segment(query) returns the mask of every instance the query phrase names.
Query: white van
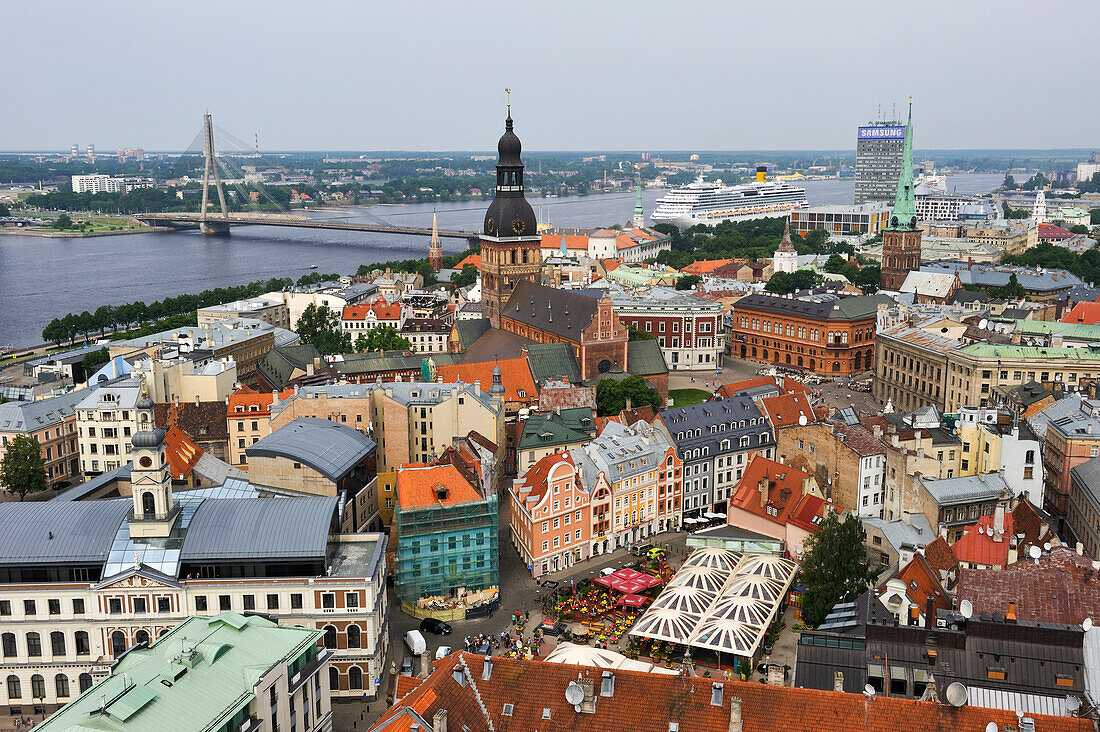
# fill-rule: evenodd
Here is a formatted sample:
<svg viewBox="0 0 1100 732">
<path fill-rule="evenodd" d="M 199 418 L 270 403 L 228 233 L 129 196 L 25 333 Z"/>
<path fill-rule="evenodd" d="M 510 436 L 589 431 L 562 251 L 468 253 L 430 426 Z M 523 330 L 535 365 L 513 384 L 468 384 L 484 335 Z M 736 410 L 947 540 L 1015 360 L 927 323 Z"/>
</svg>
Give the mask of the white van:
<svg viewBox="0 0 1100 732">
<path fill-rule="evenodd" d="M 426 640 L 420 631 L 415 629 L 407 632 L 404 638 L 406 644 L 413 654 L 418 656 L 425 652 L 426 648 Z"/>
</svg>

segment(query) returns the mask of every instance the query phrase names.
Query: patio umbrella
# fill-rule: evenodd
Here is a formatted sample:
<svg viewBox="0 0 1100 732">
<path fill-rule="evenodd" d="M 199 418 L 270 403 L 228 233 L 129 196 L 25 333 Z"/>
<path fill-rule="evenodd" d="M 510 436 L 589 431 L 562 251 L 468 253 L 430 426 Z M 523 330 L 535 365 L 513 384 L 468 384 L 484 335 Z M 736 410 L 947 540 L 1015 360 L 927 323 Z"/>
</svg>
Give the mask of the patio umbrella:
<svg viewBox="0 0 1100 732">
<path fill-rule="evenodd" d="M 641 607 L 649 600 L 644 596 L 633 594 L 628 594 L 623 596 L 618 600 L 617 604 L 632 607 Z"/>
<path fill-rule="evenodd" d="M 612 587 L 613 579 L 614 575 L 610 575 L 608 576 L 603 576 L 595 578 L 595 582 L 604 586 L 608 587 Z"/>
</svg>

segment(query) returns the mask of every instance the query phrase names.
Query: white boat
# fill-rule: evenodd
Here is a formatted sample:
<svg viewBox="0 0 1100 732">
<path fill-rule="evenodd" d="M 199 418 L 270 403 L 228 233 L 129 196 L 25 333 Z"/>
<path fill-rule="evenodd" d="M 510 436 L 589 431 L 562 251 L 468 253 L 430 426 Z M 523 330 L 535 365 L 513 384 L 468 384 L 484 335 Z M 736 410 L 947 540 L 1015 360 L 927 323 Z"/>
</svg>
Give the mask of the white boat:
<svg viewBox="0 0 1100 732">
<path fill-rule="evenodd" d="M 757 180 L 747 184 L 724 186 L 720 179 L 713 182 L 706 182 L 701 175 L 694 183 L 669 190 L 666 194 L 657 200 L 657 206 L 650 217 L 653 223 L 672 223 L 683 228 L 699 224 L 713 225 L 726 221 L 737 221 L 773 217 L 787 217 L 791 211 L 809 207 L 805 189 L 785 181 L 768 182 L 762 173 L 758 172 Z"/>
</svg>

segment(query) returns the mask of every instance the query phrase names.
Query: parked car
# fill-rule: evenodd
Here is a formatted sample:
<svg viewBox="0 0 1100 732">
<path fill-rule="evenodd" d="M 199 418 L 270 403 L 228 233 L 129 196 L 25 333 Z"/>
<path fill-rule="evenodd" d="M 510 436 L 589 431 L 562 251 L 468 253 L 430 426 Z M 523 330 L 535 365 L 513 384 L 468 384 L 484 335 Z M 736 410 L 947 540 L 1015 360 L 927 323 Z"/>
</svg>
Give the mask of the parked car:
<svg viewBox="0 0 1100 732">
<path fill-rule="evenodd" d="M 600 575 L 605 577 L 615 573 L 617 570 L 612 567 L 606 567 L 600 571 Z"/>
<path fill-rule="evenodd" d="M 445 622 L 434 618 L 424 618 L 420 625 L 420 631 L 441 635 L 446 635 L 452 632 L 451 626 Z"/>
<path fill-rule="evenodd" d="M 641 544 L 634 546 L 631 550 L 631 554 L 637 557 L 641 557 L 646 555 L 653 547 L 653 544 Z"/>
<path fill-rule="evenodd" d="M 405 656 L 401 664 L 400 669 L 400 675 L 404 675 L 408 676 L 413 674 L 413 665 L 412 658 L 408 656 Z"/>
<path fill-rule="evenodd" d="M 451 646 L 442 645 L 437 648 L 435 655 L 435 659 L 438 660 L 443 658 L 450 654 L 452 650 Z"/>
<path fill-rule="evenodd" d="M 404 640 L 410 651 L 414 654 L 418 656 L 424 653 L 426 649 L 426 640 L 420 631 L 416 630 L 410 630 L 405 635 Z"/>
</svg>

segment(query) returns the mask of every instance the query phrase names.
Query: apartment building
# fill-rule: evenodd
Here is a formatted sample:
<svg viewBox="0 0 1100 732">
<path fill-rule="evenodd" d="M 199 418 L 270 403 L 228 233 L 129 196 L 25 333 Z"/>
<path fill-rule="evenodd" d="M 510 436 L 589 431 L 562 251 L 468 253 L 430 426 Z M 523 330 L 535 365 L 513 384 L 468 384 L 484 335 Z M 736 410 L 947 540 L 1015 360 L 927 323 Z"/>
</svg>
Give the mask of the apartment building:
<svg viewBox="0 0 1100 732">
<path fill-rule="evenodd" d="M 276 327 L 288 330 L 293 330 L 288 307 L 281 299 L 262 297 L 254 297 L 218 305 L 200 308 L 196 311 L 197 319 L 197 324 L 201 327 L 212 323 L 240 318 L 250 318 L 263 321 Z"/>
<path fill-rule="evenodd" d="M 400 329 L 401 336 L 409 341 L 416 353 L 447 353 L 447 342 L 452 327 L 442 318 L 407 318 Z"/>
<path fill-rule="evenodd" d="M 698 517 L 707 512 L 723 513 L 727 502 L 754 453 L 758 452 L 769 458 L 775 457 L 776 444 L 772 429 L 753 399 L 746 396 L 725 399 L 661 411 L 653 424 L 675 446 L 677 457 L 683 462 L 683 513 L 685 517 Z"/>
<path fill-rule="evenodd" d="M 720 354 L 725 350 L 725 335 L 722 325 L 723 308 L 719 302 L 686 294 L 668 287 L 654 287 L 641 294 L 614 293 L 610 295 L 615 313 L 623 323 L 653 336 L 659 345 L 670 370 L 712 370 L 718 366 Z"/>
<path fill-rule="evenodd" d="M 228 460 L 232 465 L 247 469 L 247 448 L 272 432 L 270 422 L 273 405 L 278 406 L 295 395 L 294 389 L 281 392 L 258 392 L 244 385 L 235 391 L 230 396 L 226 405 L 226 414 L 228 438 Z"/>
<path fill-rule="evenodd" d="M 347 306 L 342 309 L 340 326 L 342 331 L 349 333 L 354 337 L 361 333 L 366 333 L 378 326 L 385 325 L 401 330 L 407 315 L 400 303 L 389 304 L 383 296 L 369 303 L 363 303 Z"/>
<path fill-rule="evenodd" d="M 514 481 L 509 492 L 510 508 L 510 534 L 513 545 L 536 580 L 546 573 L 560 571 L 590 557 L 592 549 L 590 495 L 580 480 L 577 466 L 569 450 L 543 456 L 520 477 Z"/>
<path fill-rule="evenodd" d="M 142 384 L 134 378 L 93 387 L 76 406 L 77 438 L 80 450 L 80 460 L 81 472 L 86 476 L 93 476 L 115 469 L 131 461 L 131 439 L 138 430 L 136 404 L 141 394 Z"/>
<path fill-rule="evenodd" d="M 1073 397 L 1076 408 L 1059 410 L 1060 414 L 1046 424 L 1042 456 L 1043 467 L 1045 472 L 1043 507 L 1054 519 L 1056 531 L 1062 535 L 1066 528 L 1066 519 L 1069 512 L 1069 498 L 1071 491 L 1072 470 L 1100 455 L 1100 401 L 1082 397 Z"/>
<path fill-rule="evenodd" d="M 682 491 L 683 461 L 666 435 L 642 421 L 628 427 L 616 422 L 608 422 L 599 436 L 581 447 L 569 451 L 581 484 L 589 494 L 591 550 L 590 555 L 594 556 L 641 543 L 655 533 L 677 529 L 682 523 Z M 585 533 L 578 526 L 574 531 L 574 540 Z"/>
<path fill-rule="evenodd" d="M 88 390 L 80 390 L 38 401 L 24 402 L 16 401 L 0 404 L 0 460 L 4 456 L 8 443 L 17 436 L 25 435 L 38 441 L 45 464 L 48 486 L 52 489 L 58 489 L 80 481 L 82 469 L 78 445 L 76 406 L 89 394 Z"/>
</svg>

